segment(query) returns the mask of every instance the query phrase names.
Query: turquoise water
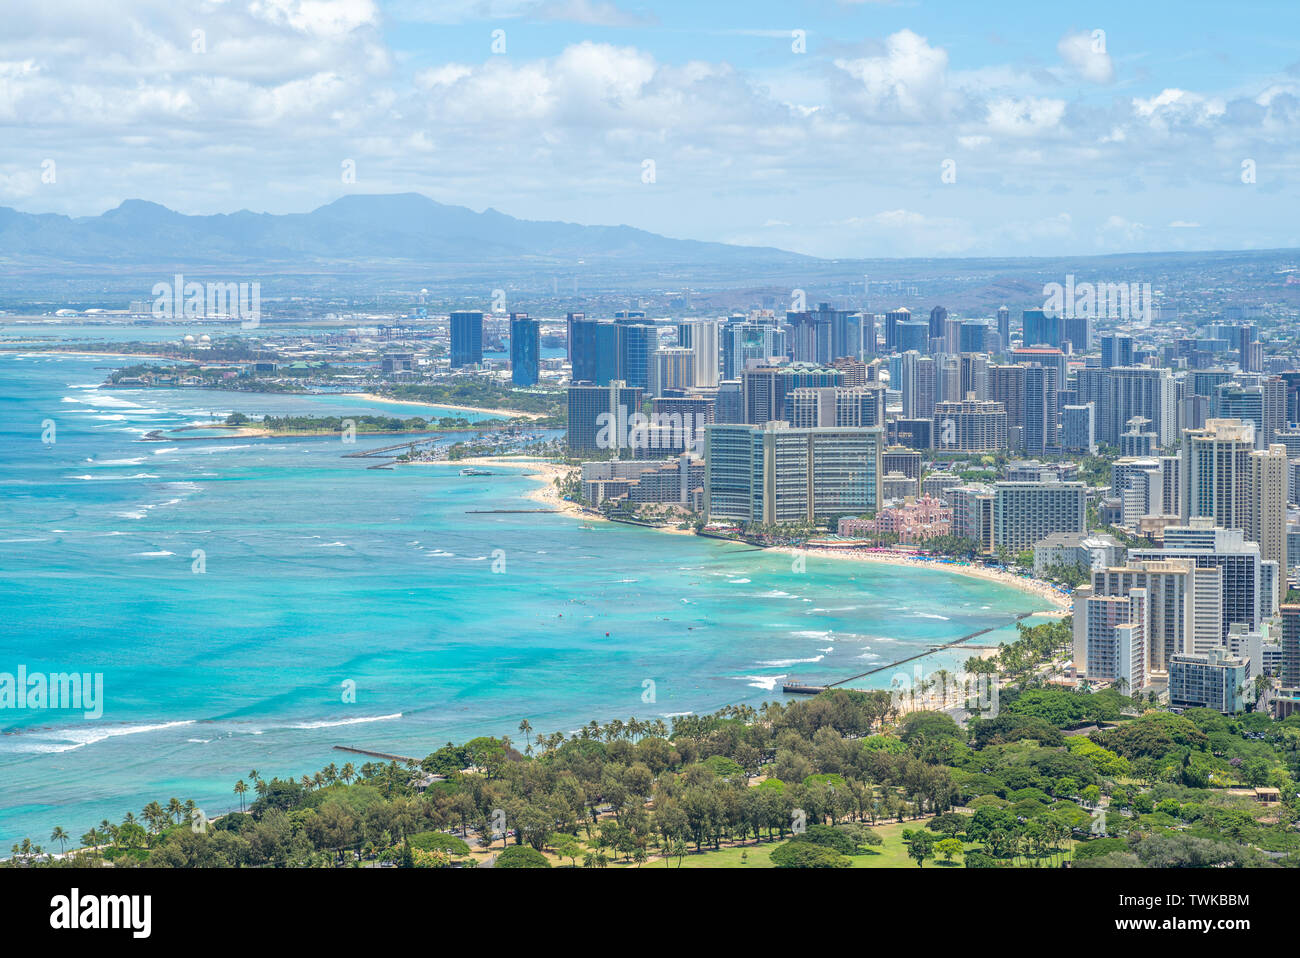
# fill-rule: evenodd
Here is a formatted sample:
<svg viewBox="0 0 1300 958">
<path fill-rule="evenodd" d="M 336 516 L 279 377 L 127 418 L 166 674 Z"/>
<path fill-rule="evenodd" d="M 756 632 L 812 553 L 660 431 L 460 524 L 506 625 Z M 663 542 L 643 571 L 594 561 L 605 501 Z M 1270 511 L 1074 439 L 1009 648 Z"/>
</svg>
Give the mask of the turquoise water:
<svg viewBox="0 0 1300 958">
<path fill-rule="evenodd" d="M 55 824 L 79 835 L 91 824 L 157 800 L 194 798 L 210 815 L 239 805 L 230 788 L 250 771 L 296 775 L 357 758 L 331 749 L 336 743 L 415 756 L 480 733 L 512 735 L 523 717 L 540 733 L 572 730 L 591 719 L 652 718 L 778 698 L 780 679 L 837 680 L 987 626 L 1004 625 L 1039 603 L 1014 589 L 939 572 L 809 558 L 805 573 L 792 572 L 790 557 L 723 543 L 547 514 L 474 514 L 470 511 L 538 507 L 520 497 L 534 482 L 520 474 L 461 478 L 456 466 L 414 466 L 385 472 L 341 454 L 391 440 L 213 438 L 196 442 L 139 443 L 140 436 L 217 412 L 431 412 L 336 397 L 269 396 L 183 390 L 99 390 L 109 359 L 0 353 L 0 672 L 103 672 L 104 716 L 85 720 L 80 712 L 4 709 L 0 722 L 0 849 L 25 836 L 44 843 Z M 967 652 L 928 656 L 926 670 L 959 665 Z M 40 441 L 46 419 L 56 424 L 55 444 Z M 887 687 L 893 669 L 858 684 Z M 206 572 L 194 572 L 194 550 L 203 550 Z M 344 701 L 344 682 L 355 684 L 355 701 Z M 1009 626 L 980 643 L 1013 635 Z"/>
</svg>

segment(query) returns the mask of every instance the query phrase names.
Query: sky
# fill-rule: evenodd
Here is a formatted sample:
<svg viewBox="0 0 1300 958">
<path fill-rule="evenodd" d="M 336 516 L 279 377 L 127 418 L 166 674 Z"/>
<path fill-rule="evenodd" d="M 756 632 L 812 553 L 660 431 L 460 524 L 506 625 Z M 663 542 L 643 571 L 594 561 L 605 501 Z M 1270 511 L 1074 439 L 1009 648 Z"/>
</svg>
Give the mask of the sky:
<svg viewBox="0 0 1300 958">
<path fill-rule="evenodd" d="M 1060 255 L 1300 246 L 1300 2 L 1102 1 L 1087 2 L 814 0 L 809 3 L 629 0 L 43 0 L 6 4 L 0 39 L 0 207 L 93 216 L 135 197 L 188 213 L 306 212 L 349 193 L 421 192 L 440 202 L 537 219 L 635 226 L 675 237 L 769 246 L 830 258 Z"/>
</svg>

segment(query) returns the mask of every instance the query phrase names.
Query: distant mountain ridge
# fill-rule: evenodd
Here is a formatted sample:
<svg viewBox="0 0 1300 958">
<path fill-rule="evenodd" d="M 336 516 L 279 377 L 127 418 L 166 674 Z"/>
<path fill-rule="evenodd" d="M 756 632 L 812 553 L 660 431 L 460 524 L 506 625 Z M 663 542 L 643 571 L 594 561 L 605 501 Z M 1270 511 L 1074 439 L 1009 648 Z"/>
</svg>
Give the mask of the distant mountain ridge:
<svg viewBox="0 0 1300 958">
<path fill-rule="evenodd" d="M 491 208 L 479 213 L 465 207 L 438 203 L 419 193 L 346 196 L 305 214 L 234 213 L 198 216 L 186 215 L 148 201 L 131 199 L 98 216 L 73 218 L 57 214 L 31 214 L 0 206 L 0 261 L 46 267 L 61 265 L 219 265 L 249 263 L 370 264 L 389 262 L 460 263 L 523 262 L 540 266 L 586 263 L 644 265 L 709 264 L 784 265 L 819 262 L 815 258 L 768 247 L 747 247 L 669 238 L 629 226 L 588 226 L 564 222 L 520 220 Z"/>
</svg>

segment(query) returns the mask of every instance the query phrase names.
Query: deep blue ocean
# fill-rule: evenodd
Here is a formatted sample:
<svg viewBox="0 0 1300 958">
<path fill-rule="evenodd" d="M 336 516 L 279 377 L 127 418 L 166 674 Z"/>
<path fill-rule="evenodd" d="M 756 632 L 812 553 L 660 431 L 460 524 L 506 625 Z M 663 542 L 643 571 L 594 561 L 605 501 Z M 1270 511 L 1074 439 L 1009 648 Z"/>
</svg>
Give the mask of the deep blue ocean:
<svg viewBox="0 0 1300 958">
<path fill-rule="evenodd" d="M 479 734 L 508 734 L 522 745 L 521 718 L 543 735 L 617 717 L 653 718 L 779 698 L 781 679 L 837 680 L 987 626 L 1004 625 L 981 644 L 1013 636 L 1012 617 L 1039 604 L 1015 589 L 945 573 L 809 558 L 804 573 L 793 571 L 789 557 L 742 546 L 548 514 L 472 514 L 471 510 L 539 507 L 521 497 L 535 481 L 518 474 L 462 478 L 456 466 L 414 466 L 385 472 L 342 454 L 393 440 L 209 438 L 201 441 L 141 442 L 142 436 L 230 412 L 431 415 L 438 411 L 342 398 L 237 394 L 221 391 L 98 388 L 111 368 L 131 360 L 31 353 L 0 352 L 0 671 L 103 673 L 103 716 L 38 709 L 0 709 L 0 851 L 25 836 L 45 845 L 55 824 L 78 836 L 105 816 L 115 821 L 153 800 L 193 799 L 210 815 L 239 806 L 231 786 L 250 772 L 295 776 L 365 758 L 332 750 L 336 744 L 416 756 Z M 928 656 L 925 669 L 955 668 L 969 652 Z M 858 685 L 888 686 L 889 670 Z M 46 420 L 55 423 L 55 442 L 41 441 Z M 194 550 L 202 550 L 205 572 L 195 572 Z"/>
</svg>

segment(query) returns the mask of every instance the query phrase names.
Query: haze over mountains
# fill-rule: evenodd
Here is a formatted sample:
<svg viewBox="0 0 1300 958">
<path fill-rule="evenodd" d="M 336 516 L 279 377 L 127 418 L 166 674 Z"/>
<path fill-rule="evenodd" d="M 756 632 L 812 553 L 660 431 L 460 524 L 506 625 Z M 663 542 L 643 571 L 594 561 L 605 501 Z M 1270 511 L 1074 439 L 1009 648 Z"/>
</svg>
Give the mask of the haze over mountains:
<svg viewBox="0 0 1300 958">
<path fill-rule="evenodd" d="M 674 239 L 626 226 L 588 226 L 559 222 L 521 220 L 489 208 L 480 214 L 464 207 L 441 204 L 418 193 L 346 196 L 306 214 L 238 213 L 201 216 L 186 215 L 144 200 L 129 200 L 99 216 L 74 218 L 53 214 L 29 214 L 0 206 L 0 262 L 45 267 L 64 265 L 218 265 L 286 263 L 324 265 L 395 263 L 521 263 L 539 266 L 586 263 L 659 265 L 787 265 L 818 262 L 814 258 L 780 250 Z"/>
</svg>

